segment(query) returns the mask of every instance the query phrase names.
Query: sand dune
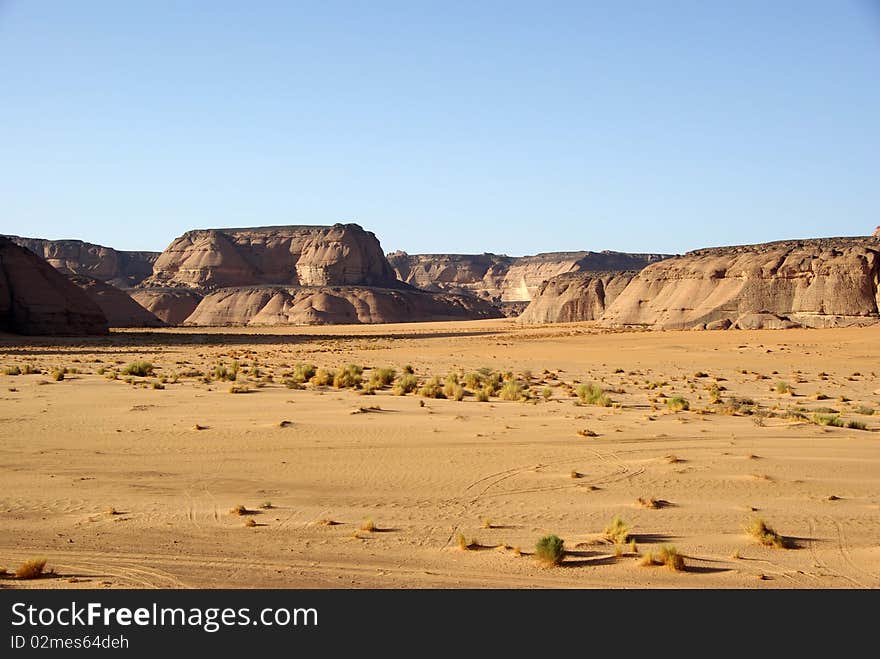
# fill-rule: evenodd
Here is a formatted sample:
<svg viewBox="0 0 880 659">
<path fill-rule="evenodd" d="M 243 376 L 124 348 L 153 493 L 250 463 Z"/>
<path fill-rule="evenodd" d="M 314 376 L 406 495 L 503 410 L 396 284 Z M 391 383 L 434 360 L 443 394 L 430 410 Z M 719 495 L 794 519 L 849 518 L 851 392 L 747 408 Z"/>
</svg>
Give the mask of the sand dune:
<svg viewBox="0 0 880 659">
<path fill-rule="evenodd" d="M 0 368 L 31 367 L 37 373 L 0 376 L 0 517 L 0 566 L 11 570 L 28 557 L 45 556 L 54 574 L 38 580 L 0 579 L 2 587 L 79 588 L 297 587 L 841 588 L 880 587 L 880 417 L 865 412 L 880 408 L 877 368 L 880 328 L 719 332 L 607 332 L 586 324 L 523 327 L 503 320 L 410 325 L 132 330 L 86 339 L 0 337 Z M 335 369 L 349 362 L 372 368 L 411 365 L 421 381 L 453 371 L 510 371 L 535 400 L 478 402 L 468 388 L 462 401 L 324 387 L 287 388 L 284 382 L 299 361 Z M 564 539 L 567 553 L 560 567 L 544 568 L 531 555 L 539 537 L 553 533 Z M 641 566 L 645 554 L 673 544 L 687 558 L 684 572 Z M 792 549 L 766 548 L 743 530 L 758 515 L 788 539 Z M 601 536 L 614 514 L 626 520 L 636 546 L 615 546 Z M 571 389 L 589 381 L 602 386 L 612 406 L 583 405 Z M 221 363 L 230 370 L 237 360 L 239 394 L 231 394 L 232 381 L 204 381 Z M 121 368 L 138 359 L 153 363 L 154 375 L 127 379 Z M 865 425 L 865 430 L 815 423 L 833 418 Z M 687 399 L 690 410 L 675 411 L 665 402 L 677 396 Z M 58 382 L 50 374 L 64 366 L 69 372 Z M 793 394 L 776 391 L 781 381 L 793 388 Z M 638 499 L 666 502 L 655 509 Z M 460 532 L 472 549 L 458 548 Z M 240 504 L 249 514 L 230 514 Z M 371 519 L 376 530 L 360 530 Z"/>
</svg>

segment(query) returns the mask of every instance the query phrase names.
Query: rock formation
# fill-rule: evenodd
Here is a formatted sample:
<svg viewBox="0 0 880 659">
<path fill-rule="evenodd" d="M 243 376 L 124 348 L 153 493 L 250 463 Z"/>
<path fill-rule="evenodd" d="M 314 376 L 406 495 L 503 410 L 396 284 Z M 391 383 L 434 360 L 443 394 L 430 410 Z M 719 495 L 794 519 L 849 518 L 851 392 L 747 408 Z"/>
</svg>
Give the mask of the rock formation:
<svg viewBox="0 0 880 659">
<path fill-rule="evenodd" d="M 337 224 L 332 226 L 300 226 L 197 230 L 188 232 L 175 240 L 156 260 L 152 275 L 142 284 L 147 287 L 182 287 L 208 291 L 226 287 L 271 285 L 306 286 L 341 285 L 393 286 L 396 278 L 374 234 L 355 224 Z"/>
<path fill-rule="evenodd" d="M 133 300 L 153 314 L 160 320 L 169 325 L 182 325 L 195 310 L 203 298 L 202 294 L 195 290 L 183 288 L 137 288 L 126 291 Z"/>
<path fill-rule="evenodd" d="M 529 303 L 547 280 L 562 274 L 573 272 L 638 270 L 650 263 L 663 259 L 664 255 L 581 251 L 538 254 L 533 256 L 513 257 L 492 254 L 472 255 L 450 254 L 432 254 L 410 255 L 404 252 L 395 252 L 388 255 L 389 261 L 402 281 L 426 290 L 439 290 L 471 294 L 499 305 L 512 302 Z"/>
<path fill-rule="evenodd" d="M 137 285 L 152 273 L 153 263 L 158 256 L 158 252 L 136 251 L 124 251 L 76 240 L 51 240 L 13 236 L 5 236 L 15 243 L 26 248 L 45 259 L 51 265 L 64 274 L 76 274 L 83 275 L 106 282 L 118 288 L 123 288 Z"/>
<path fill-rule="evenodd" d="M 500 312 L 487 303 L 473 298 L 419 291 L 397 279 L 374 234 L 354 224 L 338 224 L 331 226 L 301 226 L 198 230 L 189 232 L 173 241 L 155 262 L 153 275 L 129 293 L 144 307 L 169 324 L 206 325 L 261 325 L 399 322 L 500 317 Z"/>
<path fill-rule="evenodd" d="M 381 323 L 460 320 L 499 317 L 500 313 L 490 304 L 472 297 L 430 293 L 406 287 L 391 289 L 359 286 L 319 287 L 297 287 L 262 286 L 258 287 L 224 288 L 207 295 L 185 322 L 186 325 L 303 325 Z"/>
<path fill-rule="evenodd" d="M 577 272 L 560 275 L 547 281 L 542 285 L 533 299 L 519 317 L 521 323 L 535 323 L 571 322 L 597 320 L 601 318 L 607 306 L 611 304 L 637 274 L 634 270 L 625 272 Z"/>
<path fill-rule="evenodd" d="M 876 238 L 863 237 L 784 241 L 757 245 L 702 249 L 653 264 L 643 269 L 608 307 L 602 317 L 602 324 L 609 326 L 642 326 L 664 329 L 719 328 L 726 326 L 749 328 L 801 326 L 818 327 L 868 324 L 878 322 L 878 279 L 880 275 L 880 241 Z"/>
<path fill-rule="evenodd" d="M 108 323 L 100 308 L 79 288 L 37 255 L 5 238 L 0 237 L 0 330 L 32 335 L 99 335 L 108 333 Z"/>
<path fill-rule="evenodd" d="M 96 279 L 82 275 L 67 275 L 68 279 L 81 288 L 102 311 L 111 327 L 156 327 L 165 326 L 164 322 L 142 306 L 124 291 Z"/>
</svg>

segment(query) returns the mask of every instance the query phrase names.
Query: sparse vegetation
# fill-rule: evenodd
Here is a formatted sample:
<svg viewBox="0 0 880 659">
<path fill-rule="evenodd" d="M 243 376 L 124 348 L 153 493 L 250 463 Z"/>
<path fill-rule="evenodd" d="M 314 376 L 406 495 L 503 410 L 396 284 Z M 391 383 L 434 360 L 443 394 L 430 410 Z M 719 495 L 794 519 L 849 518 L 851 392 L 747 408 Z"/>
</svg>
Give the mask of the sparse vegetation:
<svg viewBox="0 0 880 659">
<path fill-rule="evenodd" d="M 373 532 L 377 530 L 377 528 L 374 522 L 371 518 L 367 518 L 363 523 L 360 528 L 361 531 L 369 532 Z"/>
<path fill-rule="evenodd" d="M 16 366 L 7 367 L 3 370 L 4 375 L 11 376 L 16 376 L 21 375 L 21 370 L 19 366 L 15 365 Z"/>
<path fill-rule="evenodd" d="M 371 369 L 369 382 L 374 388 L 381 389 L 390 386 L 394 380 L 396 375 L 395 369 L 391 367 Z"/>
<path fill-rule="evenodd" d="M 686 411 L 690 409 L 690 405 L 688 400 L 680 396 L 675 396 L 666 400 L 666 404 L 668 409 L 674 412 L 682 411 Z"/>
<path fill-rule="evenodd" d="M 232 384 L 229 389 L 229 393 L 234 394 L 243 394 L 250 393 L 251 391 L 250 387 L 245 384 Z"/>
<path fill-rule="evenodd" d="M 434 376 L 423 385 L 419 391 L 420 396 L 424 398 L 431 398 L 438 399 L 445 398 L 445 395 L 443 391 L 443 386 L 438 376 Z"/>
<path fill-rule="evenodd" d="M 325 368 L 319 368 L 312 377 L 311 383 L 317 387 L 325 387 L 331 385 L 336 375 L 333 371 Z"/>
<path fill-rule="evenodd" d="M 535 548 L 535 558 L 546 565 L 558 565 L 563 561 L 565 552 L 564 547 L 564 540 L 553 534 L 544 536 L 537 541 Z"/>
<path fill-rule="evenodd" d="M 615 544 L 626 544 L 629 540 L 629 525 L 618 516 L 615 515 L 608 526 L 604 530 L 604 537 Z"/>
<path fill-rule="evenodd" d="M 665 545 L 660 548 L 657 557 L 660 563 L 664 565 L 672 571 L 683 571 L 685 568 L 685 563 L 684 558 L 673 545 Z"/>
<path fill-rule="evenodd" d="M 290 379 L 297 384 L 304 384 L 312 379 L 315 375 L 317 371 L 317 367 L 313 364 L 307 363 L 298 363 L 294 365 L 292 375 Z"/>
<path fill-rule="evenodd" d="M 783 381 L 779 381 L 775 386 L 776 393 L 784 395 L 789 395 L 793 394 L 793 388 L 788 383 Z"/>
<path fill-rule="evenodd" d="M 244 505 L 240 504 L 234 507 L 228 512 L 232 515 L 242 516 L 250 514 L 251 510 L 250 512 Z"/>
<path fill-rule="evenodd" d="M 521 383 L 516 380 L 510 379 L 503 384 L 499 392 L 499 396 L 502 400 L 513 401 L 517 401 L 521 399 L 523 394 L 523 387 Z"/>
<path fill-rule="evenodd" d="M 610 407 L 612 402 L 605 392 L 602 388 L 592 383 L 579 384 L 576 391 L 581 403 L 595 405 L 602 407 Z"/>
<path fill-rule="evenodd" d="M 855 420 L 850 420 L 846 422 L 845 427 L 849 429 L 863 430 L 867 430 L 867 425 L 863 422 Z"/>
<path fill-rule="evenodd" d="M 821 426 L 844 427 L 844 421 L 836 414 L 825 414 L 815 413 L 812 417 L 812 422 Z"/>
<path fill-rule="evenodd" d="M 344 388 L 355 388 L 361 386 L 362 382 L 362 376 L 363 368 L 354 364 L 348 364 L 336 373 L 333 379 L 333 386 L 339 389 Z"/>
<path fill-rule="evenodd" d="M 405 373 L 398 379 L 393 388 L 393 393 L 396 395 L 402 396 L 407 394 L 416 390 L 418 386 L 418 378 L 414 375 L 409 373 Z"/>
<path fill-rule="evenodd" d="M 32 558 L 23 562 L 15 572 L 15 578 L 23 580 L 36 579 L 44 575 L 45 567 L 48 559 L 40 557 L 41 558 Z"/>
<path fill-rule="evenodd" d="M 761 518 L 755 518 L 747 527 L 747 532 L 756 539 L 763 545 L 776 548 L 787 548 L 789 545 L 787 539 L 773 529 Z"/>
<path fill-rule="evenodd" d="M 65 378 L 65 374 L 68 369 L 62 368 L 56 368 L 51 371 L 50 376 L 52 380 L 56 381 L 63 381 Z"/>
<path fill-rule="evenodd" d="M 456 539 L 458 545 L 461 550 L 467 550 L 470 548 L 470 544 L 466 538 L 465 534 L 462 532 L 458 532 Z"/>
<path fill-rule="evenodd" d="M 145 361 L 136 361 L 128 364 L 121 370 L 122 374 L 125 375 L 139 377 L 148 377 L 152 375 L 154 371 L 154 367 L 152 363 Z"/>
</svg>

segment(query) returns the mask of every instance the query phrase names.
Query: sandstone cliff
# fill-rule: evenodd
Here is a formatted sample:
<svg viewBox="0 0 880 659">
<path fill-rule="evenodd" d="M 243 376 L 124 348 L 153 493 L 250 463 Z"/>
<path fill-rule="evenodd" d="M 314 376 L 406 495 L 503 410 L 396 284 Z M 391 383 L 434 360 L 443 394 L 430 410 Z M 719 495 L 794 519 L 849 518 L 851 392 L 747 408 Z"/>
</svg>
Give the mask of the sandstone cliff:
<svg viewBox="0 0 880 659">
<path fill-rule="evenodd" d="M 821 327 L 874 323 L 878 321 L 878 279 L 880 275 L 880 239 L 868 237 L 783 241 L 764 244 L 698 250 L 648 266 L 639 273 L 605 311 L 601 323 L 610 326 L 638 325 L 664 329 L 741 327 L 745 328 L 794 326 Z"/>
<path fill-rule="evenodd" d="M 62 273 L 83 275 L 106 282 L 119 288 L 123 288 L 136 285 L 152 274 L 153 263 L 159 255 L 157 252 L 139 251 L 124 251 L 76 240 L 51 240 L 13 236 L 5 236 L 11 240 L 40 256 Z"/>
<path fill-rule="evenodd" d="M 0 330 L 33 335 L 77 335 L 106 334 L 108 330 L 107 320 L 99 307 L 79 288 L 33 252 L 14 243 L 10 240 L 0 237 Z"/>
<path fill-rule="evenodd" d="M 208 291 L 228 287 L 271 285 L 306 286 L 345 285 L 394 286 L 396 279 L 393 271 L 388 263 L 374 234 L 355 224 L 337 224 L 332 226 L 299 226 L 196 230 L 188 232 L 175 240 L 156 260 L 152 275 L 142 285 L 146 287 L 182 287 Z"/>
<path fill-rule="evenodd" d="M 389 261 L 402 281 L 426 290 L 441 290 L 471 294 L 498 304 L 512 302 L 530 302 L 546 281 L 561 274 L 573 272 L 638 270 L 650 263 L 663 259 L 665 255 L 581 251 L 549 253 L 520 257 L 490 254 L 474 255 L 448 254 L 430 254 L 410 255 L 404 252 L 395 252 L 388 255 Z"/>
<path fill-rule="evenodd" d="M 135 301 L 162 321 L 170 325 L 182 325 L 195 310 L 203 298 L 202 294 L 195 290 L 183 288 L 139 288 L 126 291 Z"/>
<path fill-rule="evenodd" d="M 542 323 L 587 321 L 600 319 L 609 305 L 617 298 L 638 272 L 628 271 L 626 272 L 581 272 L 567 273 L 553 278 L 542 284 L 536 295 L 519 317 L 521 323 Z"/>
<path fill-rule="evenodd" d="M 85 292 L 89 297 L 102 311 L 111 327 L 156 327 L 165 326 L 164 322 L 142 306 L 125 292 L 104 282 L 82 275 L 67 275 L 68 279 Z"/>
<path fill-rule="evenodd" d="M 364 286 L 308 287 L 261 286 L 255 287 L 223 288 L 206 296 L 186 321 L 185 325 L 306 325 L 460 320 L 501 317 L 500 313 L 492 304 L 467 296 L 457 296 L 449 294 L 434 294 L 405 287 L 390 289 Z"/>
</svg>

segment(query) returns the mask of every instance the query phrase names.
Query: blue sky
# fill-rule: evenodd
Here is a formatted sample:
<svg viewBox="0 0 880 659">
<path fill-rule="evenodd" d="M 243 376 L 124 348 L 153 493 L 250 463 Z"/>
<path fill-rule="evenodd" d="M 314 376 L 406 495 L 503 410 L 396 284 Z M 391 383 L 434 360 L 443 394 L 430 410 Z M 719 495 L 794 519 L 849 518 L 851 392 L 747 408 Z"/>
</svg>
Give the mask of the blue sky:
<svg viewBox="0 0 880 659">
<path fill-rule="evenodd" d="M 54 238 L 77 238 L 125 249 L 161 249 L 189 228 L 357 222 L 378 235 L 385 251 L 530 253 L 579 249 L 666 252 L 787 238 L 868 234 L 880 221 L 880 8 L 876 0 L 625 1 L 240 2 L 0 0 L 0 232 Z"/>
</svg>

